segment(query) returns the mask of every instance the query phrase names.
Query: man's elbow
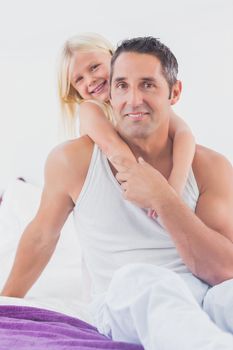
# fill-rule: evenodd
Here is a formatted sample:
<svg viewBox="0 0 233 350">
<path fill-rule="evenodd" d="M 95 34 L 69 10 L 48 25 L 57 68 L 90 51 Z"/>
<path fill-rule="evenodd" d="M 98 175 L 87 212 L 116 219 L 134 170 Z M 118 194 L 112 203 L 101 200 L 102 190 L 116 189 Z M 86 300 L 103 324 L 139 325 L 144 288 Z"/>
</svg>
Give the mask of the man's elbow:
<svg viewBox="0 0 233 350">
<path fill-rule="evenodd" d="M 221 268 L 213 273 L 212 272 L 208 278 L 207 283 L 211 285 L 212 286 L 216 285 L 228 280 L 233 279 L 233 267 L 229 268 Z"/>
</svg>

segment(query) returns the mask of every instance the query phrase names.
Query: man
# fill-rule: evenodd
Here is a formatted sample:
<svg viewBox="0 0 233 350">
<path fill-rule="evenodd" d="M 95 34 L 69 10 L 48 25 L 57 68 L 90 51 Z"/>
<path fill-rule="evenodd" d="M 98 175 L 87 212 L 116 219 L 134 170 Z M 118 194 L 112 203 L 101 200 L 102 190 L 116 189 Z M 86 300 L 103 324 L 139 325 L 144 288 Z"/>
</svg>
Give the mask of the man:
<svg viewBox="0 0 233 350">
<path fill-rule="evenodd" d="M 127 143 L 138 160 L 138 164 L 132 165 L 123 159 L 116 159 L 125 169 L 117 174 L 100 150 L 86 136 L 59 146 L 49 155 L 45 170 L 45 184 L 39 210 L 35 218 L 26 228 L 19 245 L 14 265 L 3 291 L 3 295 L 23 297 L 36 280 L 52 255 L 59 237 L 59 232 L 69 213 L 73 210 L 84 253 L 84 257 L 92 280 L 93 310 L 96 324 L 101 332 L 116 339 L 141 343 L 145 349 L 233 349 L 233 337 L 219 329 L 207 316 L 207 311 L 219 326 L 225 329 L 221 322 L 230 322 L 228 315 L 224 318 L 224 308 L 217 315 L 212 300 L 227 283 L 232 286 L 233 270 L 233 193 L 232 166 L 224 157 L 203 147 L 198 146 L 182 200 L 169 185 L 167 179 L 172 167 L 172 143 L 168 136 L 169 117 L 172 111 L 170 107 L 178 101 L 181 91 L 181 84 L 176 78 L 176 59 L 169 49 L 154 38 L 138 38 L 124 42 L 117 50 L 112 60 L 111 87 L 111 101 L 115 113 L 118 133 Z M 153 208 L 158 215 L 158 221 L 148 218 L 143 208 Z M 209 285 L 220 285 L 209 290 Z"/>
</svg>

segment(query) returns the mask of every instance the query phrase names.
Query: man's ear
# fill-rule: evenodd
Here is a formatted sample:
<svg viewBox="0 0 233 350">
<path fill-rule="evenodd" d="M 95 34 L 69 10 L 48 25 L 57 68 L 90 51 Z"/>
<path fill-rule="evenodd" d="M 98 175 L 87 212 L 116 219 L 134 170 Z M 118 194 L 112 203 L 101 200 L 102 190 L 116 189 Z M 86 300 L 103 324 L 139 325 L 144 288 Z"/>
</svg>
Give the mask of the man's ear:
<svg viewBox="0 0 233 350">
<path fill-rule="evenodd" d="M 173 85 L 171 93 L 171 99 L 170 97 L 171 103 L 171 105 L 174 105 L 179 99 L 181 94 L 182 88 L 182 82 L 178 80 L 177 80 L 175 84 Z"/>
</svg>

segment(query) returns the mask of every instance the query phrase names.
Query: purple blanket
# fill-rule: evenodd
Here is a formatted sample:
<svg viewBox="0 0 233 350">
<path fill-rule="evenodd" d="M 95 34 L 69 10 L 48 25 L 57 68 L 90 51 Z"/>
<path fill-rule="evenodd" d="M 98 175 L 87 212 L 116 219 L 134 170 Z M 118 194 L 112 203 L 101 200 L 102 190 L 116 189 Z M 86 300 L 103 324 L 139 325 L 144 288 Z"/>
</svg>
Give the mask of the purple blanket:
<svg viewBox="0 0 233 350">
<path fill-rule="evenodd" d="M 50 350 L 92 350 L 96 349 L 133 350 L 143 350 L 142 346 L 121 342 L 115 342 L 98 333 L 94 327 L 76 318 L 59 313 L 42 309 L 32 307 L 16 306 L 0 306 L 0 350 Z"/>
</svg>

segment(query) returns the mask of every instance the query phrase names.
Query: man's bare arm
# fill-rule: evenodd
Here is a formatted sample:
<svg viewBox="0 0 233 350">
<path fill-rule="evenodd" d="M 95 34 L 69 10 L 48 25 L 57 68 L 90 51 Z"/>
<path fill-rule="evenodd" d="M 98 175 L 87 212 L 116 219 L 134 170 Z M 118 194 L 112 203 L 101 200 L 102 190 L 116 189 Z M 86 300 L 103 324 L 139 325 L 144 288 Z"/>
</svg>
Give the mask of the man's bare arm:
<svg viewBox="0 0 233 350">
<path fill-rule="evenodd" d="M 200 190 L 200 195 L 196 209 L 196 214 L 178 197 L 173 189 L 169 185 L 164 177 L 155 169 L 147 163 L 142 161 L 140 164 L 136 165 L 117 175 L 117 179 L 125 182 L 121 185 L 124 191 L 124 197 L 129 200 L 142 207 L 151 207 L 155 209 L 167 230 L 170 234 L 176 246 L 178 251 L 184 262 L 195 275 L 212 285 L 216 284 L 233 277 L 233 178 L 232 165 L 222 156 L 218 155 L 214 152 L 199 147 L 199 153 L 195 156 L 194 165 L 194 170 L 198 181 L 201 185 Z"/>
<path fill-rule="evenodd" d="M 195 267 L 197 275 L 210 276 L 212 284 L 217 284 L 225 280 L 233 278 L 233 169 L 231 163 L 223 156 L 215 152 L 199 146 L 197 155 L 194 160 L 193 168 L 200 187 L 200 194 L 196 208 L 196 214 L 205 225 L 205 226 L 211 230 L 208 239 L 210 239 L 210 246 L 214 248 L 212 252 L 210 249 L 204 250 L 201 245 L 197 251 L 199 264 Z M 205 263 L 209 261 L 209 266 Z"/>
<path fill-rule="evenodd" d="M 60 231 L 69 214 L 72 210 L 74 206 L 73 195 L 77 198 L 84 182 L 88 166 L 88 158 L 85 149 L 82 151 L 85 146 L 85 142 L 76 140 L 67 145 L 62 145 L 54 149 L 48 157 L 45 168 L 45 182 L 40 205 L 38 212 L 33 220 L 26 228 L 19 243 L 14 263 L 7 281 L 0 295 L 16 297 L 23 297 L 38 278 L 50 259 L 54 251 L 60 235 Z"/>
</svg>

